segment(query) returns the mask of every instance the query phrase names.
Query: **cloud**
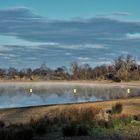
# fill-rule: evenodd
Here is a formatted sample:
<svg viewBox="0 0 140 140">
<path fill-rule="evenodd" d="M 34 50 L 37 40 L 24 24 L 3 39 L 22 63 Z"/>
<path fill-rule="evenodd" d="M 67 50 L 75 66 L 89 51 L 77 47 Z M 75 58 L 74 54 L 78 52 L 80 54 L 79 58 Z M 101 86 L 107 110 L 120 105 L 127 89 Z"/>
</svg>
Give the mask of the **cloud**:
<svg viewBox="0 0 140 140">
<path fill-rule="evenodd" d="M 56 45 L 58 48 L 69 49 L 77 50 L 86 49 L 108 49 L 105 45 L 101 44 L 71 44 L 73 45 L 65 44 L 58 44 Z"/>
<path fill-rule="evenodd" d="M 126 36 L 127 39 L 140 39 L 140 33 L 127 33 Z"/>
<path fill-rule="evenodd" d="M 106 48 L 104 44 L 85 44 L 85 45 L 83 45 L 84 46 L 84 48 L 87 48 L 87 49 L 90 48 L 90 49 L 108 49 L 107 47 Z M 82 45 L 81 46 L 82 46 Z"/>
<path fill-rule="evenodd" d="M 16 20 L 14 21 L 18 20 L 17 21 L 21 20 L 32 19 L 40 19 L 41 17 L 32 13 L 34 12 L 30 9 L 26 7 L 16 7 L 14 8 L 4 9 L 0 9 L 0 17 L 2 20 L 3 21 L 10 20 L 8 21 L 13 21 Z"/>
<path fill-rule="evenodd" d="M 32 10 L 28 8 L 24 7 L 0 10 L 0 59 L 1 57 L 0 66 L 10 65 L 14 63 L 16 67 L 23 66 L 34 67 L 39 65 L 46 60 L 49 66 L 54 66 L 67 65 L 74 61 L 87 62 L 93 65 L 105 63 L 124 52 L 127 52 L 135 55 L 136 56 L 140 54 L 139 43 L 140 45 L 140 22 L 137 22 L 117 20 L 109 18 L 99 17 L 88 19 L 81 19 L 59 20 L 53 20 L 46 17 L 39 16 Z M 128 15 L 125 13 L 114 13 L 114 15 Z M 105 60 L 98 58 L 108 58 Z"/>
<path fill-rule="evenodd" d="M 112 15 L 117 16 L 130 16 L 132 14 L 128 12 L 113 12 Z"/>
<path fill-rule="evenodd" d="M 18 45 L 22 46 L 20 45 L 24 46 L 28 46 L 26 45 L 31 46 L 37 46 L 48 45 L 49 46 L 58 45 L 58 43 L 54 42 L 31 42 L 27 40 L 25 40 L 18 38 L 15 36 L 12 35 L 16 35 L 14 34 L 11 35 L 13 36 L 9 36 L 1 35 L 0 36 L 0 45 Z"/>
<path fill-rule="evenodd" d="M 0 44 L 0 51 L 7 52 L 8 51 L 12 51 L 13 49 L 13 48 L 6 46 L 1 46 Z"/>
<path fill-rule="evenodd" d="M 72 55 L 72 53 L 67 52 L 64 54 L 68 56 Z"/>
<path fill-rule="evenodd" d="M 79 57 L 76 59 L 85 61 L 87 60 L 91 60 L 90 59 L 89 57 Z"/>
<path fill-rule="evenodd" d="M 51 20 L 45 17 L 41 17 L 36 14 L 31 10 L 27 8 L 22 8 L 18 7 L 20 8 L 16 8 L 4 10 L 0 10 L 0 20 L 1 18 L 0 26 L 0 35 L 10 36 L 20 38 L 20 39 L 32 42 L 51 42 L 65 44 L 83 44 L 81 43 L 88 44 L 105 44 L 110 42 L 110 38 L 116 39 L 117 38 L 124 37 L 125 34 L 129 32 L 129 33 L 134 32 L 140 32 L 140 23 L 136 22 L 126 22 L 102 17 L 98 18 L 74 20 Z M 121 14 L 126 15 L 126 13 L 115 13 L 117 14 Z"/>
</svg>

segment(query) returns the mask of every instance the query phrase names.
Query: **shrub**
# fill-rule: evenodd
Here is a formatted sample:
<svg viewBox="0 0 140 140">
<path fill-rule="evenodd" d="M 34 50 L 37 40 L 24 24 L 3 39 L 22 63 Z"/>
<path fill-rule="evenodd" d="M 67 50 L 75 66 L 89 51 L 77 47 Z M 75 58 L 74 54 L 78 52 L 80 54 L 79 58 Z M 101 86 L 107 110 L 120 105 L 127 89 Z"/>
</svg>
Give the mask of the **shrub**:
<svg viewBox="0 0 140 140">
<path fill-rule="evenodd" d="M 101 121 L 98 121 L 98 125 L 95 127 L 101 128 L 105 128 L 109 129 L 110 128 L 114 128 L 114 125 L 112 120 L 107 121 L 103 120 L 99 120 Z"/>
<path fill-rule="evenodd" d="M 134 120 L 139 121 L 140 121 L 140 114 L 135 115 L 133 116 Z"/>
<path fill-rule="evenodd" d="M 101 109 L 101 108 L 86 106 L 88 107 L 84 107 L 80 109 L 79 115 L 77 119 L 81 122 L 82 122 L 86 123 L 91 124 L 95 123 L 96 119 L 95 120 L 96 115 L 100 113 Z"/>
<path fill-rule="evenodd" d="M 18 130 L 14 131 L 13 135 L 10 137 L 13 137 L 13 140 L 31 140 L 33 136 L 33 131 L 31 127 L 25 127 L 27 126 L 21 128 L 19 129 L 18 127 Z"/>
<path fill-rule="evenodd" d="M 31 128 L 32 127 L 23 126 L 25 127 L 17 128 L 13 129 L 9 127 L 10 128 L 7 128 L 0 130 L 0 139 L 3 140 L 31 140 L 33 136 L 33 132 Z"/>
<path fill-rule="evenodd" d="M 114 124 L 113 121 L 109 121 L 105 122 L 105 128 L 110 129 L 110 128 L 114 128 Z"/>
<path fill-rule="evenodd" d="M 1 140 L 5 140 L 6 134 L 4 130 L 2 129 L 0 129 L 0 138 Z"/>
<path fill-rule="evenodd" d="M 78 136 L 85 136 L 89 135 L 89 131 L 90 131 L 89 127 L 88 127 L 84 125 L 79 125 L 78 130 Z"/>
<path fill-rule="evenodd" d="M 0 128 L 3 128 L 5 125 L 6 124 L 2 121 L 0 121 Z"/>
<path fill-rule="evenodd" d="M 45 118 L 41 118 L 43 119 L 35 120 L 31 119 L 30 121 L 30 125 L 32 128 L 35 134 L 39 135 L 43 135 L 46 131 L 46 127 Z"/>
<path fill-rule="evenodd" d="M 89 135 L 89 127 L 88 127 L 85 125 L 78 124 L 75 122 L 73 122 L 68 125 L 64 126 L 62 130 L 63 134 L 63 136 L 85 136 Z"/>
<path fill-rule="evenodd" d="M 113 114 L 117 114 L 121 113 L 123 109 L 123 105 L 121 103 L 117 103 L 113 106 L 112 107 L 112 112 Z"/>
<path fill-rule="evenodd" d="M 96 120 L 95 117 L 96 115 L 100 113 L 101 109 L 101 108 L 90 106 L 85 106 L 81 107 L 77 106 L 68 106 L 66 107 L 65 107 L 58 113 L 56 117 L 59 119 L 54 118 L 56 119 L 54 120 L 58 120 L 62 123 L 67 123 L 74 122 L 88 124 L 86 123 L 90 124 L 94 124 L 92 123 Z"/>
<path fill-rule="evenodd" d="M 71 123 L 71 124 L 64 126 L 62 130 L 63 136 L 76 136 L 76 135 L 77 131 L 76 133 L 77 129 L 76 127 L 77 127 L 76 123 Z"/>
</svg>

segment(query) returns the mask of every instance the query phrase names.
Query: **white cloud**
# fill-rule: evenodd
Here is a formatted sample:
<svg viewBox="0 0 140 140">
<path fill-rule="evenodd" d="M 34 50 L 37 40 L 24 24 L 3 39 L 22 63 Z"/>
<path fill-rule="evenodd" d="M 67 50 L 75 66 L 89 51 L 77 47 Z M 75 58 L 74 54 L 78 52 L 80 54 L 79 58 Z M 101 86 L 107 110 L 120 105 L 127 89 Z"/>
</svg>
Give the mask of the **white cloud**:
<svg viewBox="0 0 140 140">
<path fill-rule="evenodd" d="M 111 61 L 101 61 L 96 64 L 99 65 L 100 66 L 101 65 L 105 65 L 103 64 L 107 65 L 111 64 Z"/>
<path fill-rule="evenodd" d="M 0 51 L 12 51 L 13 49 L 9 47 L 0 45 Z"/>
<path fill-rule="evenodd" d="M 57 45 L 59 44 L 55 42 L 33 42 L 21 39 L 14 36 L 12 36 L 0 35 L 0 45 L 4 46 L 5 45 L 10 45 L 25 46 L 30 46 L 36 48 L 33 46 L 39 46 L 46 45 L 50 46 Z"/>
<path fill-rule="evenodd" d="M 127 33 L 126 36 L 127 39 L 140 39 L 140 33 Z"/>
<path fill-rule="evenodd" d="M 72 55 L 73 54 L 68 52 L 66 53 L 64 54 L 68 56 Z"/>
<path fill-rule="evenodd" d="M 91 64 L 88 62 L 82 61 L 78 63 L 81 65 L 83 65 L 89 63 L 87 64 Z"/>
<path fill-rule="evenodd" d="M 3 52 L 4 53 L 0 53 L 0 57 L 4 59 L 12 59 L 18 57 L 16 56 L 20 56 L 16 54 L 12 54 Z"/>
<path fill-rule="evenodd" d="M 56 47 L 58 47 L 66 49 L 77 49 L 75 50 L 80 49 L 109 49 L 103 44 L 80 44 L 70 45 L 66 45 L 60 44 Z"/>
<path fill-rule="evenodd" d="M 3 59 L 9 59 L 7 60 L 11 59 L 11 58 L 7 56 L 3 56 Z"/>
<path fill-rule="evenodd" d="M 121 51 L 122 54 L 127 55 L 130 53 L 127 51 Z"/>
<path fill-rule="evenodd" d="M 87 44 L 83 45 L 84 48 L 88 48 L 97 49 L 107 49 L 107 47 L 106 47 L 102 44 Z"/>
<path fill-rule="evenodd" d="M 121 12 L 117 11 L 119 12 L 113 12 L 112 15 L 119 16 L 130 16 L 132 14 L 128 12 Z"/>
<path fill-rule="evenodd" d="M 100 57 L 99 60 L 106 60 L 106 57 Z"/>
<path fill-rule="evenodd" d="M 90 60 L 90 58 L 88 57 L 79 57 L 76 59 L 81 60 L 87 61 L 85 60 Z"/>
<path fill-rule="evenodd" d="M 37 57 L 28 57 L 28 60 L 37 60 Z"/>
</svg>

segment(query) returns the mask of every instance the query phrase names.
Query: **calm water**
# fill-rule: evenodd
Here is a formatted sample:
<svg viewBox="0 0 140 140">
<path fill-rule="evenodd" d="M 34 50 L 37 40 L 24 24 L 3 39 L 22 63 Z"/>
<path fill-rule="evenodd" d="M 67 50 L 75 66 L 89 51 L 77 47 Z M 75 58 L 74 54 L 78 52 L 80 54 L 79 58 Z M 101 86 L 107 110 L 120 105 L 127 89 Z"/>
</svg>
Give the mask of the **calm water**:
<svg viewBox="0 0 140 140">
<path fill-rule="evenodd" d="M 127 87 L 121 86 L 119 87 L 115 86 L 109 87 L 111 86 L 84 85 L 71 85 L 65 84 L 67 85 L 57 84 L 40 84 L 42 85 L 34 84 L 17 84 L 19 85 L 11 84 L 3 84 L 1 85 L 0 86 L 0 108 L 23 107 L 26 106 L 47 105 L 45 104 L 54 104 L 71 103 L 80 102 L 97 101 L 106 100 L 118 98 L 124 98 L 133 95 L 133 96 L 140 95 L 140 88 L 134 87 Z M 131 92 L 129 95 L 127 92 L 127 88 L 131 88 Z M 29 90 L 31 87 L 33 91 L 30 95 Z M 77 89 L 77 93 L 73 93 L 73 89 Z"/>
</svg>

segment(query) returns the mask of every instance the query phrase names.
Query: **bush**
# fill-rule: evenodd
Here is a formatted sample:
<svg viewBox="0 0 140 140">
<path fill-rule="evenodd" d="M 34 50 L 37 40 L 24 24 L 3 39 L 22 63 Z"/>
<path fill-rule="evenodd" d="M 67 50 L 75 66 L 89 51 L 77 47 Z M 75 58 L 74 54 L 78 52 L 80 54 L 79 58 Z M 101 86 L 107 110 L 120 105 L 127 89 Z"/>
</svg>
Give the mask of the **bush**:
<svg viewBox="0 0 140 140">
<path fill-rule="evenodd" d="M 85 136 L 89 135 L 89 127 L 88 127 L 85 125 L 78 124 L 75 122 L 73 122 L 68 125 L 64 126 L 62 130 L 63 134 L 63 136 Z"/>
<path fill-rule="evenodd" d="M 121 113 L 123 109 L 123 105 L 121 103 L 117 103 L 113 106 L 112 107 L 112 112 L 113 114 L 117 114 Z"/>
<path fill-rule="evenodd" d="M 0 121 L 0 128 L 3 128 L 5 125 L 6 124 L 2 121 Z"/>
<path fill-rule="evenodd" d="M 33 132 L 31 128 L 26 126 L 19 128 L 15 128 L 15 129 L 8 127 L 10 128 L 7 128 L 0 130 L 0 139 L 3 140 L 31 140 L 33 136 Z"/>
<path fill-rule="evenodd" d="M 96 126 L 96 127 L 101 128 L 105 128 L 109 129 L 110 128 L 114 128 L 114 125 L 112 120 L 107 121 L 103 120 L 100 120 Z"/>
<path fill-rule="evenodd" d="M 62 130 L 63 136 L 76 136 L 77 132 L 75 131 L 77 131 L 77 127 L 76 123 L 72 123 L 69 125 L 64 126 Z"/>
<path fill-rule="evenodd" d="M 41 135 L 45 134 L 46 130 L 46 127 L 45 118 L 37 120 L 35 120 L 31 119 L 30 121 L 30 125 L 32 128 L 35 134 L 40 135 Z"/>
<path fill-rule="evenodd" d="M 31 127 L 24 127 L 19 129 L 18 127 L 18 130 L 14 132 L 12 136 L 10 136 L 14 139 L 12 140 L 31 140 L 33 136 L 33 131 Z"/>
<path fill-rule="evenodd" d="M 0 129 L 0 139 L 3 140 L 7 140 L 5 139 L 6 135 L 5 131 L 2 129 Z"/>
<path fill-rule="evenodd" d="M 89 131 L 91 131 L 88 129 L 90 128 L 84 125 L 79 125 L 78 130 L 78 136 L 85 136 L 89 135 Z"/>
<path fill-rule="evenodd" d="M 67 123 L 74 122 L 86 124 L 93 124 L 94 122 L 95 121 L 96 121 L 95 117 L 100 113 L 101 109 L 102 108 L 95 107 L 88 105 L 86 106 L 81 106 L 83 107 L 75 106 L 70 106 L 64 107 L 59 113 L 58 112 L 56 117 L 58 118 L 57 120 L 54 116 L 55 119 L 64 124 Z"/>
<path fill-rule="evenodd" d="M 96 119 L 95 118 L 98 113 L 99 115 L 99 113 L 101 110 L 101 108 L 99 108 L 95 107 L 97 108 L 93 107 L 95 108 L 88 106 L 86 107 L 84 107 L 80 109 L 78 118 L 76 119 L 78 120 L 82 123 L 83 122 L 87 124 L 91 124 L 95 123 Z"/>
<path fill-rule="evenodd" d="M 140 121 L 140 114 L 136 114 L 138 115 L 134 115 L 133 119 L 134 117 L 134 120 L 139 121 Z"/>
<path fill-rule="evenodd" d="M 113 121 L 107 121 L 109 122 L 105 122 L 105 128 L 110 129 L 110 128 L 114 128 L 114 124 Z"/>
</svg>

